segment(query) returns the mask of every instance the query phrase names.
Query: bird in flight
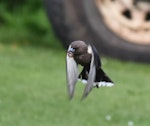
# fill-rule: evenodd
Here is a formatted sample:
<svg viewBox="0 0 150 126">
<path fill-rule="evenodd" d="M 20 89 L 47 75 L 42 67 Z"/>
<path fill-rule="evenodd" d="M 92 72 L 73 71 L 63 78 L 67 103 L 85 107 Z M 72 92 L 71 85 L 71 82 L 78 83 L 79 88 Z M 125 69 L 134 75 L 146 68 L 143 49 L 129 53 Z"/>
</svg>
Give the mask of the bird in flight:
<svg viewBox="0 0 150 126">
<path fill-rule="evenodd" d="M 98 52 L 94 46 L 89 44 L 87 44 L 83 41 L 78 40 L 71 43 L 68 48 L 66 58 L 66 69 L 67 81 L 69 97 L 71 99 L 73 98 L 75 87 L 76 84 L 78 79 L 82 80 L 83 83 L 86 84 L 81 100 L 87 97 L 90 92 L 93 88 L 93 87 L 97 87 L 98 88 L 104 86 L 110 87 L 114 85 L 113 81 L 108 77 L 102 69 L 101 66 L 101 61 Z M 79 74 L 78 69 L 78 65 L 81 65 L 83 68 L 81 72 Z"/>
</svg>

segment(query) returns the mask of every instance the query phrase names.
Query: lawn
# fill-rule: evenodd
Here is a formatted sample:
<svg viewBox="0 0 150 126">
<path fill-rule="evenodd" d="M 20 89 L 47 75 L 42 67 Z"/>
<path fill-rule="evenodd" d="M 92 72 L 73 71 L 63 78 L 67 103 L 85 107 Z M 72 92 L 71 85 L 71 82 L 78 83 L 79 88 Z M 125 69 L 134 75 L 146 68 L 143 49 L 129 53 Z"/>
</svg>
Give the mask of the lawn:
<svg viewBox="0 0 150 126">
<path fill-rule="evenodd" d="M 68 100 L 66 87 L 65 58 L 65 51 L 60 47 L 46 47 L 30 45 L 20 45 L 16 43 L 8 44 L 0 43 L 0 113 L 0 126 L 134 126 L 149 126 L 150 122 L 150 99 L 149 101 L 150 95 L 149 90 L 150 78 L 149 76 L 150 66 L 145 64 L 139 64 L 127 62 L 122 62 L 117 60 L 106 58 L 102 58 L 103 67 L 104 69 L 116 84 L 114 87 L 110 88 L 103 87 L 98 89 L 93 89 L 89 96 L 83 101 L 79 101 L 82 94 L 84 87 L 79 81 L 76 87 L 75 98 L 71 101 Z"/>
</svg>

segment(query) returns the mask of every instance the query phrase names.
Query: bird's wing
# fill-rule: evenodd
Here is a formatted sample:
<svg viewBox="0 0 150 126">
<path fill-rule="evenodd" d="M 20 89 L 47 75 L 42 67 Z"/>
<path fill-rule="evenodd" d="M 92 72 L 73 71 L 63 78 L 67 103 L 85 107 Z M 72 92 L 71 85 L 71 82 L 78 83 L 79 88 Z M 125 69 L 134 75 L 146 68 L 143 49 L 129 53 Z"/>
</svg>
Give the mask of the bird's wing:
<svg viewBox="0 0 150 126">
<path fill-rule="evenodd" d="M 96 72 L 96 68 L 94 60 L 94 53 L 92 48 L 89 44 L 88 47 L 89 48 L 91 48 L 91 53 L 92 57 L 91 60 L 89 73 L 86 87 L 85 88 L 81 99 L 82 99 L 86 98 L 91 90 L 92 90 L 94 81 L 95 79 Z"/>
<path fill-rule="evenodd" d="M 69 97 L 71 100 L 74 94 L 74 91 L 75 85 L 77 81 L 78 77 L 78 69 L 77 64 L 73 58 L 74 57 L 69 57 L 67 54 L 66 59 L 66 73 L 67 77 L 68 89 Z"/>
<path fill-rule="evenodd" d="M 94 45 L 91 45 L 94 55 L 94 61 L 97 68 L 100 68 L 101 66 L 101 62 L 98 51 L 97 50 Z"/>
</svg>

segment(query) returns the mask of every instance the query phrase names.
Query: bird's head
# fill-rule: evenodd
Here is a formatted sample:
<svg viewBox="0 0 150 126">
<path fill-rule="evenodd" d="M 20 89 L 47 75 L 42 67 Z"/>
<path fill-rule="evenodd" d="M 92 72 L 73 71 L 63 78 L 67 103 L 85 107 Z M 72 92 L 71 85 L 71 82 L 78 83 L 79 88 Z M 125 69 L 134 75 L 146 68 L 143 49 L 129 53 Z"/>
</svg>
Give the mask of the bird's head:
<svg viewBox="0 0 150 126">
<path fill-rule="evenodd" d="M 75 55 L 79 55 L 84 53 L 87 52 L 87 44 L 86 46 L 85 42 L 81 41 L 75 41 L 71 43 L 68 49 L 67 53 L 69 57 L 73 57 Z"/>
<path fill-rule="evenodd" d="M 75 52 L 75 49 L 74 48 L 70 46 L 67 52 L 67 53 L 69 57 L 73 57 Z"/>
</svg>

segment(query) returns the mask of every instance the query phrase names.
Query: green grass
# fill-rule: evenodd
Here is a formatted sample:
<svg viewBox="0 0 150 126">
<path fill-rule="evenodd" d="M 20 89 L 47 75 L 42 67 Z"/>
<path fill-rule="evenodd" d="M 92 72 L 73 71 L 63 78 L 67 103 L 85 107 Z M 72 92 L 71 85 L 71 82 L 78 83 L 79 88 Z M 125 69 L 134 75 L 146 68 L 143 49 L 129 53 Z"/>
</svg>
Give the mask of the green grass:
<svg viewBox="0 0 150 126">
<path fill-rule="evenodd" d="M 114 87 L 110 88 L 103 87 L 98 89 L 93 89 L 87 99 L 81 102 L 80 98 L 82 94 L 84 86 L 80 82 L 76 86 L 75 98 L 71 101 L 68 100 L 66 87 L 65 66 L 65 52 L 61 47 L 55 48 L 51 48 L 37 47 L 28 45 L 24 46 L 16 44 L 4 44 L 0 44 L 0 126 L 70 126 L 128 126 L 128 122 L 131 121 L 133 122 L 135 126 L 149 126 L 150 122 L 149 118 L 150 116 L 150 101 L 149 99 L 150 95 L 149 90 L 150 78 L 149 76 L 150 66 L 148 65 L 131 63 L 127 62 L 122 62 L 115 60 L 103 58 L 102 60 L 104 69 L 108 74 L 112 78 L 116 84 Z"/>
</svg>

